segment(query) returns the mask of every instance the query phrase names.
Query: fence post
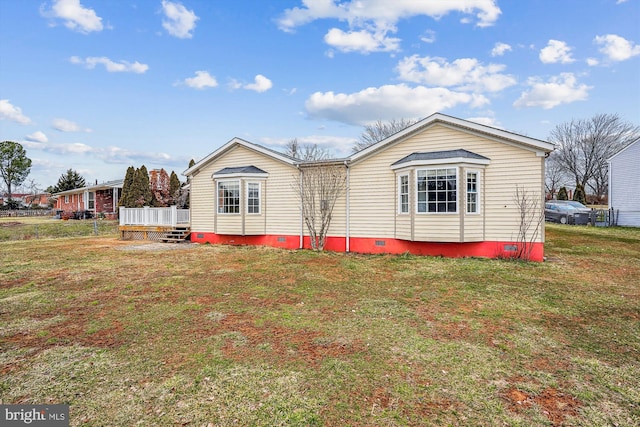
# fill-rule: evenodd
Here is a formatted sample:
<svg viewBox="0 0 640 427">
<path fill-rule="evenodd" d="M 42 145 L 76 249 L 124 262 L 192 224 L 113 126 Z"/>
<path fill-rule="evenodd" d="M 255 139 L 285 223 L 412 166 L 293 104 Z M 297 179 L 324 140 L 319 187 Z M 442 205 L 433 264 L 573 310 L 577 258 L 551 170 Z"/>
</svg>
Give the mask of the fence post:
<svg viewBox="0 0 640 427">
<path fill-rule="evenodd" d="M 170 205 L 171 219 L 171 224 L 174 228 L 177 224 L 177 207 L 176 205 L 172 205 L 171 207 Z"/>
<path fill-rule="evenodd" d="M 143 209 L 143 225 L 148 225 L 150 221 L 150 213 L 149 206 L 144 206 Z"/>
<path fill-rule="evenodd" d="M 94 219 L 94 223 L 93 225 L 94 231 L 94 235 L 96 236 L 98 235 L 98 231 L 97 220 Z"/>
</svg>

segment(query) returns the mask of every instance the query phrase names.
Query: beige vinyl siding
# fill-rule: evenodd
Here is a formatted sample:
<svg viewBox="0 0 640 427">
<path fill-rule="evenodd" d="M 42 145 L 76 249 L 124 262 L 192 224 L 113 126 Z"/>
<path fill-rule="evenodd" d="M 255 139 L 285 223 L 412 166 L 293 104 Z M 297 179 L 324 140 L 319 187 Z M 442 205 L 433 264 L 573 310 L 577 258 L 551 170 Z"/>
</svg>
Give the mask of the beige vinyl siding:
<svg viewBox="0 0 640 427">
<path fill-rule="evenodd" d="M 216 234 L 235 235 L 243 235 L 242 220 L 241 214 L 218 214 L 216 220 Z"/>
<path fill-rule="evenodd" d="M 191 222 L 193 231 L 214 232 L 221 234 L 242 234 L 242 219 L 244 215 L 244 234 L 299 234 L 299 211 L 297 197 L 292 188 L 292 184 L 298 172 L 296 168 L 240 145 L 235 145 L 201 168 L 199 173 L 191 179 Z M 216 214 L 216 192 L 215 183 L 212 177 L 213 173 L 227 167 L 249 166 L 250 164 L 270 174 L 266 180 L 261 180 L 261 215 L 246 214 L 246 189 L 243 182 L 241 190 L 241 208 L 244 214 Z"/>
<path fill-rule="evenodd" d="M 244 195 L 243 195 L 245 203 L 242 207 L 244 218 L 244 235 L 264 235 L 266 231 L 265 197 L 266 191 L 266 180 L 249 180 L 243 180 L 243 187 L 245 191 Z M 259 183 L 260 187 L 260 212 L 259 214 L 247 212 L 247 183 Z"/>
<path fill-rule="evenodd" d="M 412 153 L 464 149 L 489 158 L 491 163 L 482 171 L 481 194 L 482 212 L 486 218 L 484 240 L 511 240 L 517 236 L 519 215 L 514 200 L 516 185 L 524 188 L 542 202 L 542 178 L 544 157 L 537 157 L 532 151 L 438 124 L 404 141 L 395 144 L 352 166 L 350 202 L 351 212 L 350 230 L 353 237 L 393 237 L 397 207 L 396 196 L 396 174 L 390 168 L 391 164 Z M 459 199 L 459 214 L 437 214 L 415 215 L 415 240 L 442 241 L 459 241 L 459 215 L 464 211 Z M 483 233 L 483 221 L 466 217 L 464 230 L 465 239 L 475 240 Z M 411 198 L 410 210 L 415 211 L 415 198 Z M 462 190 L 463 177 L 459 176 L 458 188 Z M 415 192 L 414 181 L 412 177 L 410 194 Z"/>
<path fill-rule="evenodd" d="M 269 177 L 266 181 L 266 186 L 262 188 L 265 193 L 263 197 L 264 202 L 263 206 L 266 217 L 266 234 L 271 235 L 300 235 L 300 211 L 297 191 L 295 189 L 299 171 L 294 167 L 269 158 L 264 158 L 264 167 L 255 162 L 254 165 L 270 173 Z"/>
</svg>

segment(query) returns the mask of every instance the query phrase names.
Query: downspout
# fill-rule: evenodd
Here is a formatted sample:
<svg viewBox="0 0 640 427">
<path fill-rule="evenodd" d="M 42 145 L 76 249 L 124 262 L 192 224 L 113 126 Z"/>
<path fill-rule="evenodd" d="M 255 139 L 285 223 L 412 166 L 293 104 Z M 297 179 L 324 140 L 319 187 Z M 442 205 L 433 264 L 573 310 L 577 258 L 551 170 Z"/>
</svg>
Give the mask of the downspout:
<svg viewBox="0 0 640 427">
<path fill-rule="evenodd" d="M 348 254 L 350 251 L 350 169 L 347 161 L 343 161 L 346 169 L 346 213 L 345 211 L 346 219 L 346 247 L 345 249 Z"/>
<path fill-rule="evenodd" d="M 303 173 L 301 169 L 299 164 L 296 164 L 296 168 L 298 169 L 299 175 L 299 185 L 300 207 L 300 228 L 299 245 L 299 249 L 303 249 L 304 224 L 303 209 L 304 200 L 303 199 L 303 181 L 301 176 Z"/>
</svg>

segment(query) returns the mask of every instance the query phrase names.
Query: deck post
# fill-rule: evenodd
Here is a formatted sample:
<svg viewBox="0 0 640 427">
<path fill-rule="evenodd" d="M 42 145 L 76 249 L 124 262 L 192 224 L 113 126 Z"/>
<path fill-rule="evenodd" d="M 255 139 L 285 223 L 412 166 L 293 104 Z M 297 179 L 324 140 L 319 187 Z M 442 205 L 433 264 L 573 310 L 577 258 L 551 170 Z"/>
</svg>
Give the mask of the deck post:
<svg viewBox="0 0 640 427">
<path fill-rule="evenodd" d="M 144 206 L 143 209 L 143 225 L 145 225 L 145 226 L 150 224 L 150 213 L 149 206 Z"/>
<path fill-rule="evenodd" d="M 171 224 L 174 228 L 177 224 L 177 207 L 176 205 L 172 205 L 171 207 L 170 205 L 171 219 Z"/>
</svg>

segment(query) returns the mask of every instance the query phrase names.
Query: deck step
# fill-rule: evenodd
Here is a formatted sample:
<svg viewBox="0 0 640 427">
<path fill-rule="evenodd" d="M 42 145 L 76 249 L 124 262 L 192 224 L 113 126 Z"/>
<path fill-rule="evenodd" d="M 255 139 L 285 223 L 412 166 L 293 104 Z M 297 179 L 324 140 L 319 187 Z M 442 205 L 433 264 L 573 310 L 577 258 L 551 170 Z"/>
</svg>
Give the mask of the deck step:
<svg viewBox="0 0 640 427">
<path fill-rule="evenodd" d="M 177 227 L 165 233 L 165 237 L 161 240 L 168 243 L 180 243 L 185 241 L 190 234 L 190 227 Z"/>
</svg>

